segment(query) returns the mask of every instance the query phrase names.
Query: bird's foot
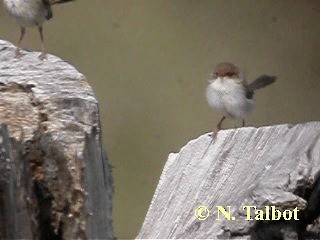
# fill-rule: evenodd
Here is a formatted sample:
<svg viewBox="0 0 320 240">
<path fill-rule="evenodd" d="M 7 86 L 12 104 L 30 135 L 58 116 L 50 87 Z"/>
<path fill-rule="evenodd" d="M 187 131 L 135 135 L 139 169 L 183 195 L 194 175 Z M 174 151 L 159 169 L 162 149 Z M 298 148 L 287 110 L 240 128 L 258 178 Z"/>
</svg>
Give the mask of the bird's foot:
<svg viewBox="0 0 320 240">
<path fill-rule="evenodd" d="M 16 49 L 15 54 L 15 58 L 20 59 L 24 54 L 21 53 L 20 49 Z"/>
<path fill-rule="evenodd" d="M 43 60 L 47 59 L 46 53 L 44 52 L 43 52 L 39 55 L 39 59 L 43 61 Z"/>
<path fill-rule="evenodd" d="M 211 136 L 213 138 L 216 136 L 221 129 L 215 129 L 208 135 Z"/>
<path fill-rule="evenodd" d="M 218 132 L 213 132 L 209 133 L 209 135 L 211 138 L 215 138 L 216 135 L 217 137 Z"/>
</svg>

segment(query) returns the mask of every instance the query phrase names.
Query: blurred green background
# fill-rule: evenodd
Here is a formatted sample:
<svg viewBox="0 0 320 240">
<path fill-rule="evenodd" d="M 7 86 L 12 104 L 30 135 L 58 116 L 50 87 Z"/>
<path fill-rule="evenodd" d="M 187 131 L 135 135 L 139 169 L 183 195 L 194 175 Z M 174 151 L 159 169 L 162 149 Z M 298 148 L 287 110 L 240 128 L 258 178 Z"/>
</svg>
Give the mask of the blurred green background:
<svg viewBox="0 0 320 240">
<path fill-rule="evenodd" d="M 114 201 L 114 221 L 115 235 L 119 238 L 135 238 L 142 224 L 163 167 L 170 152 L 177 152 L 188 141 L 212 129 L 216 124 L 220 117 L 209 109 L 204 96 L 208 76 L 215 64 L 222 61 L 231 61 L 246 70 L 249 79 L 253 79 L 261 74 L 266 73 L 278 76 L 278 82 L 256 94 L 257 102 L 256 109 L 248 124 L 257 126 L 286 123 L 296 123 L 320 119 L 320 0 L 104 0 L 78 0 L 74 3 L 54 6 L 54 18 L 44 25 L 47 51 L 68 61 L 87 77 L 96 94 L 100 105 L 104 144 L 114 169 L 115 192 Z M 0 38 L 16 43 L 19 35 L 19 28 L 0 4 Z M 22 46 L 29 49 L 40 50 L 40 42 L 37 29 L 29 29 Z M 227 120 L 225 127 L 231 127 L 241 124 Z"/>
</svg>

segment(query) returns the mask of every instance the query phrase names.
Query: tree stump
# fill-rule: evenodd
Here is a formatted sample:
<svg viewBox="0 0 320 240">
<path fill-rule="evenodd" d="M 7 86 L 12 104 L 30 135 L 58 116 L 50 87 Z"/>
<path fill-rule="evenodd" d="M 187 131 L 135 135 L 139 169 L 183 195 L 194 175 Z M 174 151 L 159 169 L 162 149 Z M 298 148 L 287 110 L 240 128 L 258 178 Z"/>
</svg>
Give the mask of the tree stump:
<svg viewBox="0 0 320 240">
<path fill-rule="evenodd" d="M 204 134 L 197 139 L 191 141 L 176 154 L 170 154 L 162 174 L 143 225 L 137 239 L 174 239 L 178 238 L 199 239 L 255 239 L 260 240 L 283 239 L 289 240 L 300 239 L 319 239 L 320 227 L 319 221 L 320 205 L 320 121 L 294 125 L 281 125 L 256 128 L 250 127 L 226 130 L 221 131 L 212 137 L 208 134 Z M 281 219 L 277 220 L 271 216 L 272 206 L 274 212 L 279 211 Z M 298 213 L 295 219 L 294 210 Z M 290 211 L 292 215 L 289 220 Z M 251 212 L 247 212 L 248 207 Z"/>
<path fill-rule="evenodd" d="M 52 55 L 48 55 L 46 60 L 42 61 L 38 59 L 39 53 L 22 51 L 24 55 L 19 59 L 14 58 L 14 45 L 0 40 L 0 190 L 0 239 L 108 239 L 113 239 L 111 212 L 113 188 L 110 166 L 105 153 L 102 147 L 98 103 L 91 88 L 87 82 L 85 77 L 72 66 L 64 61 Z"/>
</svg>

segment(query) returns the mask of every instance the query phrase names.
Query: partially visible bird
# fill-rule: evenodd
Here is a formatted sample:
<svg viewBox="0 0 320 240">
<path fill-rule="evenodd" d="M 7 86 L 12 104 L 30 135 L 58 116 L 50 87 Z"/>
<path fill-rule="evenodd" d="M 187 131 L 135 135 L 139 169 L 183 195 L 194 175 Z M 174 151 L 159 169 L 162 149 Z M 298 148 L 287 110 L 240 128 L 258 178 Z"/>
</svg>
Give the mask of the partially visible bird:
<svg viewBox="0 0 320 240">
<path fill-rule="evenodd" d="M 223 116 L 217 125 L 217 130 L 219 131 L 225 118 L 229 118 L 242 120 L 242 125 L 245 126 L 245 120 L 253 110 L 255 103 L 254 96 L 254 91 L 264 87 L 275 82 L 276 78 L 275 76 L 262 75 L 248 85 L 246 79 L 240 77 L 239 68 L 229 62 L 222 62 L 217 65 L 214 70 L 209 81 L 209 84 L 206 91 L 206 95 L 209 106 L 218 112 Z"/>
<path fill-rule="evenodd" d="M 46 58 L 46 50 L 44 42 L 43 28 L 42 26 L 44 21 L 51 19 L 53 17 L 52 12 L 51 5 L 61 3 L 69 2 L 75 0 L 3 0 L 5 6 L 12 17 L 15 18 L 20 27 L 21 31 L 20 37 L 18 43 L 15 54 L 16 58 L 21 57 L 20 49 L 22 41 L 26 31 L 26 27 L 30 27 L 37 26 L 40 34 L 42 52 L 39 58 L 42 60 Z"/>
</svg>

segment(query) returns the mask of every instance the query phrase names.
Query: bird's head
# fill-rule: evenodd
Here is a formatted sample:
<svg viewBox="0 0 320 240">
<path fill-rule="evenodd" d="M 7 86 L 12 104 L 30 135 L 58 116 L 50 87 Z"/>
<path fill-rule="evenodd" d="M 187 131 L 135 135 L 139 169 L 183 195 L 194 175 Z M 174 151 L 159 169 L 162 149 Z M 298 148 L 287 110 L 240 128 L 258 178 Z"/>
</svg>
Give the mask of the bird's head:
<svg viewBox="0 0 320 240">
<path fill-rule="evenodd" d="M 223 63 L 219 63 L 215 68 L 211 76 L 215 79 L 219 77 L 228 77 L 232 78 L 239 77 L 239 68 L 237 67 L 233 64 L 229 62 L 221 62 Z"/>
</svg>

